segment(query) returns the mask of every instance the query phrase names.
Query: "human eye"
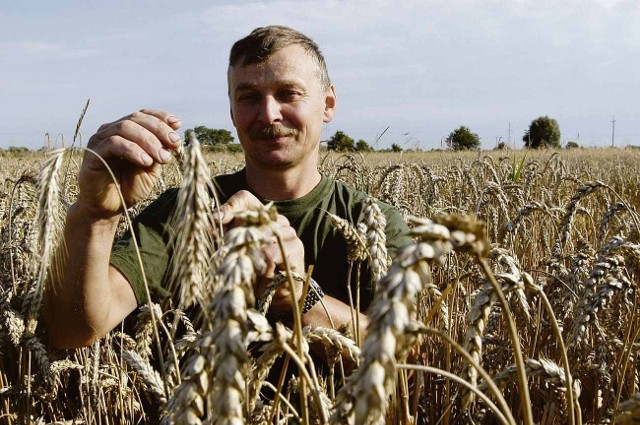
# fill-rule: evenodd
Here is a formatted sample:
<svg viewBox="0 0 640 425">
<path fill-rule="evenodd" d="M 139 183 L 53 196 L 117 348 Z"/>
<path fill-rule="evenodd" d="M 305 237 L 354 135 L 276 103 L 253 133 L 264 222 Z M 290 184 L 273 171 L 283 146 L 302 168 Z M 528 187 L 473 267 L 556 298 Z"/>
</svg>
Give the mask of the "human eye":
<svg viewBox="0 0 640 425">
<path fill-rule="evenodd" d="M 287 100 L 292 101 L 297 99 L 301 97 L 302 95 L 301 91 L 297 89 L 293 88 L 287 88 L 280 90 L 278 93 L 278 97 L 284 100 Z"/>
<path fill-rule="evenodd" d="M 237 101 L 242 102 L 254 102 L 258 100 L 259 98 L 259 94 L 255 92 L 251 91 L 244 91 L 246 92 L 241 92 L 237 94 L 236 99 Z"/>
</svg>

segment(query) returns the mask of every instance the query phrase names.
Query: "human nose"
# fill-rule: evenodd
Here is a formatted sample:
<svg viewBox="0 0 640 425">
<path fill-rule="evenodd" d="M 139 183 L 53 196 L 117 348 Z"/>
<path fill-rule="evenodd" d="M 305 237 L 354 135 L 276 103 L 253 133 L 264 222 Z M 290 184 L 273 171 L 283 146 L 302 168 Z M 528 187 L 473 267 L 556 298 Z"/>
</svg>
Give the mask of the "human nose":
<svg viewBox="0 0 640 425">
<path fill-rule="evenodd" d="M 279 122 L 282 118 L 281 111 L 281 106 L 277 99 L 272 96 L 266 96 L 263 100 L 260 108 L 260 112 L 259 116 L 262 121 L 267 124 L 271 124 L 275 122 Z"/>
</svg>

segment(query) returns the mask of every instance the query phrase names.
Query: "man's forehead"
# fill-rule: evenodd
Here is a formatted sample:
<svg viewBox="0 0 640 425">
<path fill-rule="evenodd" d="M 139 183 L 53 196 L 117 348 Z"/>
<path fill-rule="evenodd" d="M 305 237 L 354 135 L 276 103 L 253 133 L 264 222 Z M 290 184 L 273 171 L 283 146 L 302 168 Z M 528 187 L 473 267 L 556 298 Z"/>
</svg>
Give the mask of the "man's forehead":
<svg viewBox="0 0 640 425">
<path fill-rule="evenodd" d="M 229 84 L 240 85 L 257 84 L 258 80 L 265 79 L 274 79 L 285 83 L 298 84 L 308 79 L 316 78 L 317 74 L 317 65 L 311 56 L 301 46 L 289 46 L 270 55 L 260 62 L 245 64 L 240 60 L 236 66 L 229 66 L 227 76 Z M 294 47 L 299 49 L 291 49 Z"/>
</svg>

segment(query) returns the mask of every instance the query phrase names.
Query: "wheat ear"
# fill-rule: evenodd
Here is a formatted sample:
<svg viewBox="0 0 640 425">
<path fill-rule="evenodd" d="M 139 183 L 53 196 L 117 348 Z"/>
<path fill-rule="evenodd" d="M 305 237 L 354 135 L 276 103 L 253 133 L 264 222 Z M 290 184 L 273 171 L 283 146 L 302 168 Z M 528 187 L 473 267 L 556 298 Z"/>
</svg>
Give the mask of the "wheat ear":
<svg viewBox="0 0 640 425">
<path fill-rule="evenodd" d="M 226 240 L 232 248 L 220 267 L 219 272 L 222 279 L 221 289 L 214 296 L 209 309 L 212 313 L 213 334 L 216 335 L 212 374 L 212 420 L 216 423 L 241 423 L 244 417 L 242 407 L 245 391 L 245 377 L 249 363 L 246 309 L 254 303 L 253 286 L 256 276 L 262 273 L 264 262 L 259 252 L 260 246 L 269 240 L 262 231 L 250 228 L 235 228 L 228 232 Z"/>
<path fill-rule="evenodd" d="M 151 395 L 163 404 L 166 402 L 166 389 L 163 381 L 160 375 L 151 365 L 148 360 L 144 358 L 134 351 L 128 350 L 123 352 L 123 358 L 139 375 L 144 385 L 149 391 Z"/>
<path fill-rule="evenodd" d="M 196 138 L 192 137 L 183 162 L 183 180 L 177 195 L 176 206 L 170 219 L 172 238 L 171 246 L 173 253 L 168 281 L 171 292 L 179 294 L 179 307 L 186 308 L 199 301 L 204 302 L 203 297 L 209 292 L 207 280 L 210 260 L 215 249 L 216 229 L 211 201 L 211 197 L 215 192 L 209 173 L 209 169 L 201 152 L 200 145 Z"/>
<path fill-rule="evenodd" d="M 163 425 L 183 424 L 190 425 L 202 425 L 201 417 L 205 415 L 205 401 L 210 388 L 207 360 L 203 355 L 197 354 L 188 358 L 184 371 L 183 377 L 181 382 L 175 390 L 167 404 L 167 411 L 163 417 L 161 423 Z"/>
<path fill-rule="evenodd" d="M 596 292 L 587 296 L 582 303 L 582 308 L 577 318 L 573 322 L 568 340 L 569 345 L 580 344 L 584 342 L 584 335 L 588 328 L 589 324 L 593 322 L 599 309 L 606 304 L 616 291 L 633 286 L 626 275 L 625 258 L 617 253 L 625 244 L 622 238 L 616 237 L 604 246 L 588 279 L 584 286 L 596 288 Z"/>
<path fill-rule="evenodd" d="M 359 230 L 345 219 L 333 214 L 329 213 L 328 214 L 336 228 L 345 239 L 347 246 L 347 261 L 354 262 L 364 260 L 367 252 L 365 239 Z"/>
<path fill-rule="evenodd" d="M 11 343 L 16 347 L 18 347 L 22 339 L 25 329 L 25 324 L 22 315 L 13 308 L 10 304 L 12 292 L 8 290 L 0 299 L 0 332 L 6 335 Z"/>
<path fill-rule="evenodd" d="M 32 334 L 35 330 L 37 319 L 42 301 L 45 285 L 52 273 L 56 273 L 59 269 L 57 261 L 61 260 L 61 254 L 56 255 L 56 250 L 63 233 L 63 212 L 60 206 L 60 170 L 64 151 L 56 151 L 46 162 L 40 174 L 38 182 L 38 213 L 36 220 L 38 227 L 37 237 L 40 261 L 33 264 L 38 264 L 38 272 L 34 282 L 28 290 L 23 303 L 23 314 L 25 318 L 27 333 Z"/>
<path fill-rule="evenodd" d="M 553 255 L 556 257 L 560 256 L 562 250 L 565 246 L 568 240 L 571 230 L 572 222 L 577 208 L 577 204 L 584 198 L 588 196 L 604 186 L 605 188 L 605 184 L 599 181 L 588 182 L 579 188 L 573 196 L 565 208 L 565 213 L 561 220 L 558 240 L 554 246 Z"/>
<path fill-rule="evenodd" d="M 386 247 L 386 235 L 385 231 L 386 225 L 386 218 L 374 198 L 368 197 L 365 202 L 365 208 L 364 212 L 365 216 L 366 234 L 366 244 L 370 259 L 370 264 L 373 281 L 377 283 L 386 273 L 389 265 L 389 259 Z"/>
</svg>

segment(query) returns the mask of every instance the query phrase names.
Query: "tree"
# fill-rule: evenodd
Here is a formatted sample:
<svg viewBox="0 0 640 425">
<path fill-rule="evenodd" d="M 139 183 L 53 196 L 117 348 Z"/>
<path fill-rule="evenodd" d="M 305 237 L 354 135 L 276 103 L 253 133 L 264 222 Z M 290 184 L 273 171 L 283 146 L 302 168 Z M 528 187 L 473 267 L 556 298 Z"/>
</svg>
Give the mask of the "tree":
<svg viewBox="0 0 640 425">
<path fill-rule="evenodd" d="M 7 153 L 12 154 L 24 154 L 29 152 L 29 150 L 27 147 L 19 146 L 9 146 L 6 150 Z"/>
<path fill-rule="evenodd" d="M 185 132 L 185 139 L 187 143 L 189 143 L 191 134 L 195 135 L 202 146 L 210 146 L 227 145 L 233 143 L 234 138 L 230 131 L 223 129 L 214 129 L 203 126 L 197 126 L 193 129 L 187 129 Z"/>
<path fill-rule="evenodd" d="M 565 147 L 567 149 L 573 149 L 578 148 L 580 147 L 578 143 L 574 141 L 568 141 Z"/>
<path fill-rule="evenodd" d="M 401 146 L 395 143 L 394 142 L 391 146 L 391 151 L 394 152 L 403 152 L 403 150 Z"/>
<path fill-rule="evenodd" d="M 373 151 L 373 149 L 365 140 L 361 139 L 356 143 L 355 148 L 355 150 L 359 152 L 369 152 Z"/>
<path fill-rule="evenodd" d="M 445 140 L 446 143 L 449 148 L 456 151 L 463 150 L 467 150 L 478 149 L 481 145 L 479 136 L 475 133 L 471 132 L 471 130 L 464 126 L 462 126 L 452 132 Z"/>
<path fill-rule="evenodd" d="M 341 131 L 337 131 L 327 142 L 327 148 L 330 150 L 334 150 L 339 152 L 350 151 L 354 150 L 354 140 L 343 132 Z"/>
<path fill-rule="evenodd" d="M 560 148 L 560 128 L 556 120 L 547 116 L 541 116 L 532 121 L 529 128 L 525 133 L 523 137 L 523 141 L 526 148 Z"/>
</svg>

